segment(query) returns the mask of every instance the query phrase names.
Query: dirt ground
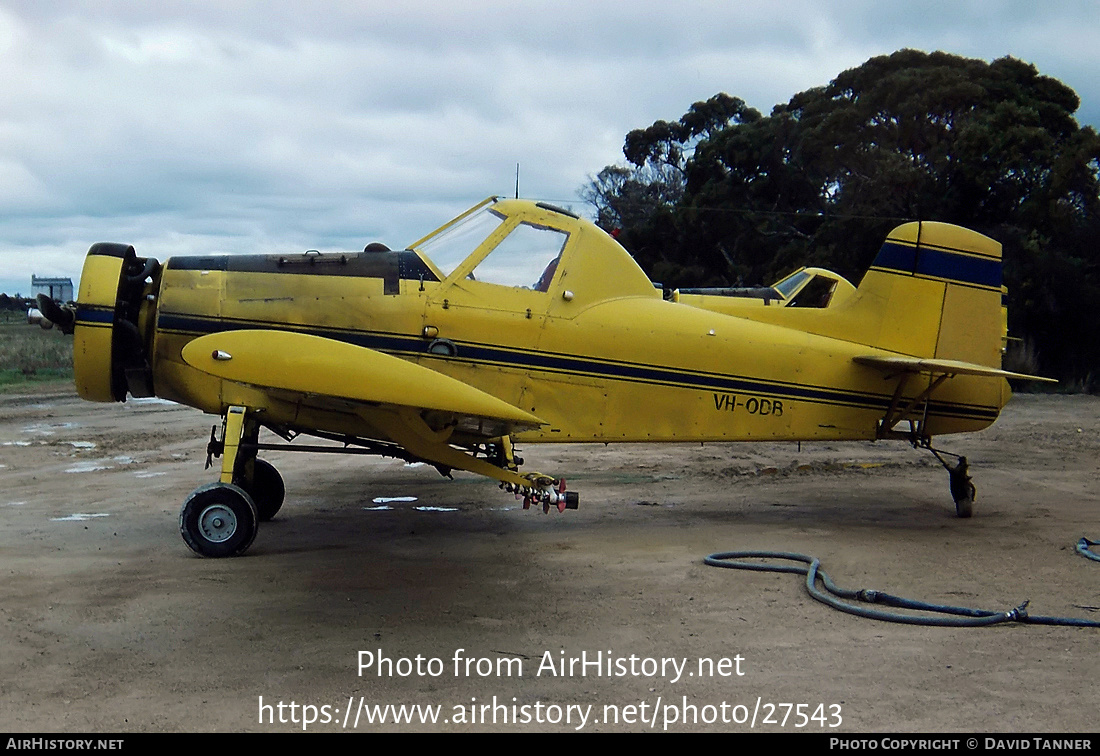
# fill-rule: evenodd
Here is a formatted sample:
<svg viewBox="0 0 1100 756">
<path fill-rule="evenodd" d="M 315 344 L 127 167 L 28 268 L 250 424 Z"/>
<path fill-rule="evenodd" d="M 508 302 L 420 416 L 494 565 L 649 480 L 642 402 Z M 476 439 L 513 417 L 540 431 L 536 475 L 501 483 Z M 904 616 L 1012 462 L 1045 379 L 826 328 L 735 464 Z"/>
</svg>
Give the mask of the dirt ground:
<svg viewBox="0 0 1100 756">
<path fill-rule="evenodd" d="M 581 509 L 563 514 L 523 510 L 491 482 L 462 473 L 447 481 L 430 468 L 365 457 L 269 453 L 287 481 L 288 503 L 242 558 L 197 558 L 178 536 L 178 508 L 191 489 L 216 477 L 202 466 L 213 417 L 153 399 L 96 406 L 57 388 L 0 400 L 0 732 L 337 730 L 403 731 L 689 731 L 938 732 L 1079 732 L 1097 729 L 1100 630 L 1019 625 L 961 629 L 890 624 L 842 614 L 808 598 L 800 576 L 715 569 L 701 562 L 711 552 L 740 549 L 795 551 L 817 556 L 837 583 L 931 601 L 1001 610 L 1031 599 L 1031 613 L 1100 619 L 1100 565 L 1073 553 L 1079 536 L 1100 540 L 1100 399 L 1019 395 L 985 433 L 941 439 L 944 448 L 970 455 L 978 496 L 973 520 L 955 519 L 944 472 L 930 456 L 899 443 L 669 446 L 530 446 L 523 450 L 529 468 L 565 476 L 581 496 Z M 390 706 L 408 706 L 412 722 L 393 724 Z M 570 658 L 599 663 L 564 669 Z M 387 723 L 367 723 L 381 706 Z"/>
</svg>

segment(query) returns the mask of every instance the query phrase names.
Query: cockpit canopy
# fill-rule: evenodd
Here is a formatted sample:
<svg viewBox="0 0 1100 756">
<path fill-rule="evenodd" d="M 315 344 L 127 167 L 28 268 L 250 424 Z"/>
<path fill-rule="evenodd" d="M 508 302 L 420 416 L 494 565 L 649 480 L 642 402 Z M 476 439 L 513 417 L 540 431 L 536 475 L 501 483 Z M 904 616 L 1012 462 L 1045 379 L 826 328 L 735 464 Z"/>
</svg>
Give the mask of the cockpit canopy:
<svg viewBox="0 0 1100 756">
<path fill-rule="evenodd" d="M 570 235 L 567 231 L 527 220 L 509 223 L 509 218 L 492 204 L 483 204 L 414 247 L 434 264 L 443 278 L 449 275 L 466 260 L 476 257 L 471 252 L 486 251 L 483 255 L 479 254 L 467 278 L 512 287 L 547 291 Z"/>
<path fill-rule="evenodd" d="M 479 282 L 522 290 L 545 293 L 568 285 L 571 295 L 589 294 L 593 300 L 628 295 L 657 296 L 652 284 L 630 256 L 618 243 L 598 227 L 568 211 L 544 203 L 490 198 L 410 246 L 446 285 L 461 282 Z"/>
<path fill-rule="evenodd" d="M 823 309 L 835 306 L 849 299 L 856 291 L 854 286 L 839 274 L 821 268 L 803 267 L 768 287 L 709 289 L 677 289 L 672 294 L 673 301 L 713 311 L 731 314 L 745 314 L 745 309 L 763 306 Z"/>
</svg>

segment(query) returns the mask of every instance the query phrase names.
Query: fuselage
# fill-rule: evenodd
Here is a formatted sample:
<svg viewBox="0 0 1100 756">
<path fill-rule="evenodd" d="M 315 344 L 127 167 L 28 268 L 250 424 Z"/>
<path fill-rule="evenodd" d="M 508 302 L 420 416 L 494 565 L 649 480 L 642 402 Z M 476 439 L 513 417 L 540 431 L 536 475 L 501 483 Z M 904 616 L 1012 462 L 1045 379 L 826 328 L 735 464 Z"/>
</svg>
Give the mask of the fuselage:
<svg viewBox="0 0 1100 756">
<path fill-rule="evenodd" d="M 571 317 L 549 314 L 534 301 L 518 301 L 538 292 L 493 292 L 494 285 L 467 281 L 451 286 L 418 277 L 399 279 L 396 293 L 385 294 L 383 278 L 240 270 L 249 258 L 193 258 L 168 261 L 164 269 L 152 353 L 156 395 L 218 414 L 227 403 L 221 381 L 189 367 L 179 356 L 184 345 L 195 337 L 219 331 L 245 329 L 289 330 L 350 343 L 409 359 L 481 389 L 548 422 L 545 427 L 519 434 L 519 441 L 698 441 L 780 439 L 870 439 L 893 398 L 894 385 L 878 372 L 855 364 L 852 358 L 869 353 L 865 345 L 663 301 L 659 296 L 634 296 L 598 303 Z M 991 383 L 964 379 L 930 405 L 929 429 L 933 435 L 982 429 L 995 419 L 1004 398 L 995 383 L 978 402 L 972 392 Z M 353 433 L 355 419 L 319 412 L 303 414 L 303 406 L 266 401 L 271 422 Z M 238 270 L 217 270 L 230 263 Z"/>
</svg>

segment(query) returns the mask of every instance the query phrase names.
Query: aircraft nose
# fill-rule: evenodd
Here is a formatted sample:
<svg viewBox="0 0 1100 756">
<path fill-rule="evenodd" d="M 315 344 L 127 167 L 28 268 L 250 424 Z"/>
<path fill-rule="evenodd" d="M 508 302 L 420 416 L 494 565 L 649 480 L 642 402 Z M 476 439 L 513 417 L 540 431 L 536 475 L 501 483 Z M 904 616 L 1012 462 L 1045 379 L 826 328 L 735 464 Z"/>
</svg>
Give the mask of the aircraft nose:
<svg viewBox="0 0 1100 756">
<path fill-rule="evenodd" d="M 74 376 L 78 392 L 82 398 L 93 401 L 124 401 L 128 391 L 135 396 L 152 396 L 152 380 L 145 336 L 139 328 L 140 314 L 147 302 L 145 295 L 148 288 L 155 288 L 161 265 L 154 258 L 138 258 L 133 246 L 116 243 L 97 243 L 89 249 L 82 273 L 77 305 L 71 319 L 74 336 Z"/>
</svg>

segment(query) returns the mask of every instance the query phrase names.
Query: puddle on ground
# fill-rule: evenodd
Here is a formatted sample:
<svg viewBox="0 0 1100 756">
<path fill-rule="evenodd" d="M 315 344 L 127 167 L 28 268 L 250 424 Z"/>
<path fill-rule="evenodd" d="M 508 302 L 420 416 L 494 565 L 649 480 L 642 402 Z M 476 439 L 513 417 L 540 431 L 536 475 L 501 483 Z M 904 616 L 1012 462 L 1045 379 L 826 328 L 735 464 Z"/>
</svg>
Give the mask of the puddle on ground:
<svg viewBox="0 0 1100 756">
<path fill-rule="evenodd" d="M 79 423 L 69 422 L 63 423 L 43 423 L 27 426 L 21 429 L 22 433 L 38 434 L 43 435 L 55 435 L 57 430 L 79 427 Z"/>
<path fill-rule="evenodd" d="M 66 469 L 64 472 L 69 473 L 82 473 L 110 469 L 110 464 L 101 464 L 107 460 L 99 460 L 97 461 L 87 461 L 78 463 Z"/>
</svg>

